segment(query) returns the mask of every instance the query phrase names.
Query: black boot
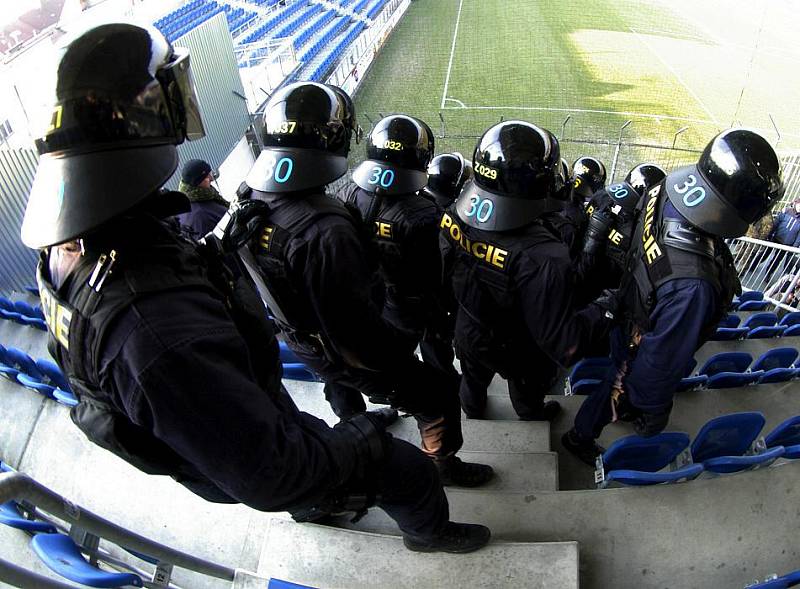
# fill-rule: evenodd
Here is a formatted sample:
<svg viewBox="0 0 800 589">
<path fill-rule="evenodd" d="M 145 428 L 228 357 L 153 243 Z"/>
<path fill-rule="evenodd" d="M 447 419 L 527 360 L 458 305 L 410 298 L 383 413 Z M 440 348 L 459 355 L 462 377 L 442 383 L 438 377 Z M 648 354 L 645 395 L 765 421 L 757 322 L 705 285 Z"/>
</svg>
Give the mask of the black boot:
<svg viewBox="0 0 800 589">
<path fill-rule="evenodd" d="M 484 546 L 489 542 L 491 534 L 490 529 L 482 525 L 451 522 L 447 522 L 442 532 L 430 538 L 423 538 L 405 535 L 403 537 L 404 544 L 410 551 L 427 552 L 467 553 L 475 551 Z"/>
<path fill-rule="evenodd" d="M 551 421 L 561 413 L 561 405 L 556 401 L 548 401 L 538 410 L 524 416 L 520 416 L 520 420 L 527 421 Z"/>
<path fill-rule="evenodd" d="M 491 466 L 475 463 L 468 463 L 455 456 L 451 456 L 443 460 L 435 460 L 434 462 L 438 468 L 441 482 L 443 486 L 477 487 L 484 484 L 493 478 L 494 472 Z"/>
<path fill-rule="evenodd" d="M 591 467 L 595 467 L 597 457 L 605 452 L 605 448 L 597 444 L 594 440 L 588 441 L 581 440 L 573 428 L 564 434 L 561 439 L 562 446 L 580 460 Z"/>
</svg>

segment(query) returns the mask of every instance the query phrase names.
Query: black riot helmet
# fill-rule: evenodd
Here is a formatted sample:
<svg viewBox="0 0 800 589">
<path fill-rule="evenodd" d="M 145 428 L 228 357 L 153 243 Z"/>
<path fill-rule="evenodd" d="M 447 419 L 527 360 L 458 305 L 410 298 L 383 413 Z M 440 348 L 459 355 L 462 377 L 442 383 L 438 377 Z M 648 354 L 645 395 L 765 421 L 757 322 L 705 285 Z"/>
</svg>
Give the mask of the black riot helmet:
<svg viewBox="0 0 800 589">
<path fill-rule="evenodd" d="M 264 148 L 251 168 L 246 178 L 246 183 L 250 188 L 264 192 L 277 193 L 295 192 L 324 186 L 345 174 L 347 170 L 347 158 L 355 123 L 354 112 L 348 112 L 348 106 L 339 93 L 327 85 L 311 82 L 297 82 L 280 89 L 271 96 L 264 108 L 261 137 Z"/>
<path fill-rule="evenodd" d="M 448 207 L 458 196 L 464 184 L 472 178 L 473 172 L 471 164 L 459 152 L 442 154 L 434 157 L 427 169 L 428 175 L 428 183 L 426 189 L 433 197 L 437 204 L 443 208 Z"/>
<path fill-rule="evenodd" d="M 560 168 L 560 150 L 558 142 L 553 134 L 528 122 L 512 120 L 497 124 L 486 131 L 479 141 L 473 156 L 474 179 L 466 184 L 456 203 L 457 213 L 462 221 L 468 225 L 490 231 L 507 231 L 527 225 L 544 213 L 559 210 L 563 205 L 555 196 L 562 186 Z"/>
<path fill-rule="evenodd" d="M 417 192 L 427 184 L 427 168 L 433 156 L 434 150 L 434 136 L 429 126 L 421 120 L 405 115 L 391 115 L 379 120 L 368 135 L 366 142 L 366 151 L 367 159 L 353 171 L 353 181 L 362 189 L 372 192 L 380 191 L 386 194 L 405 194 Z"/>
<path fill-rule="evenodd" d="M 652 163 L 641 163 L 630 170 L 625 179 L 626 183 L 633 187 L 640 197 L 644 195 L 645 191 L 659 183 L 665 178 L 666 174 L 662 168 Z"/>
<path fill-rule="evenodd" d="M 188 51 L 174 47 L 154 28 L 124 23 L 111 23 L 93 27 L 78 34 L 67 37 L 58 55 L 52 112 L 43 135 L 35 141 L 41 156 L 21 229 L 21 240 L 30 247 L 39 248 L 57 244 L 79 237 L 126 211 L 153 194 L 170 178 L 178 164 L 176 145 L 184 141 L 204 137 L 204 130 L 190 72 Z"/>
<path fill-rule="evenodd" d="M 587 156 L 583 156 L 574 161 L 572 168 L 573 190 L 574 193 L 584 198 L 589 198 L 596 192 L 604 187 L 606 179 L 606 170 L 604 164 L 599 160 L 593 157 Z"/>
<path fill-rule="evenodd" d="M 363 134 L 363 129 L 358 125 L 354 103 L 350 95 L 340 87 L 330 84 L 325 85 L 336 93 L 342 103 L 344 110 L 344 122 L 346 127 L 350 129 L 352 134 L 355 138 L 357 144 L 361 141 Z"/>
<path fill-rule="evenodd" d="M 737 237 L 745 234 L 749 226 L 768 212 L 784 193 L 781 165 L 777 155 L 771 145 L 762 137 L 754 132 L 743 129 L 730 129 L 719 134 L 707 145 L 696 165 L 683 167 L 670 173 L 664 181 L 668 198 L 680 213 L 693 225 L 710 234 L 725 238 Z"/>
</svg>

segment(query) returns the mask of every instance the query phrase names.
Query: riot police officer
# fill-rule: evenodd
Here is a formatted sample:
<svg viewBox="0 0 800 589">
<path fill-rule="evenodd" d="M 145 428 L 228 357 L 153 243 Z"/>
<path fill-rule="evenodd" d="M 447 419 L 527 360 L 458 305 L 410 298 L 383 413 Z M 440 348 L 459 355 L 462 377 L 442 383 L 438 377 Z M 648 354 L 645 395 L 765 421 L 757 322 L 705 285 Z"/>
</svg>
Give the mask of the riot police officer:
<svg viewBox="0 0 800 589">
<path fill-rule="evenodd" d="M 355 118 L 337 92 L 324 85 L 301 81 L 282 88 L 269 99 L 264 112 L 263 151 L 252 167 L 240 192 L 240 206 L 229 222 L 228 233 L 239 236 L 251 273 L 261 277 L 261 293 L 292 350 L 327 383 L 337 384 L 366 393 L 373 402 L 391 405 L 414 415 L 420 427 L 423 450 L 434 459 L 444 483 L 475 487 L 492 478 L 490 466 L 462 462 L 455 454 L 462 445 L 460 414 L 457 396 L 450 393 L 451 384 L 417 360 L 406 339 L 381 318 L 380 309 L 370 297 L 372 272 L 368 264 L 359 229 L 346 206 L 325 194 L 325 186 L 345 173 Z M 392 183 L 391 173 L 375 172 L 376 182 Z"/>
<path fill-rule="evenodd" d="M 453 365 L 454 355 L 442 289 L 442 273 L 438 238 L 441 209 L 434 203 L 419 194 L 429 182 L 427 170 L 434 154 L 434 138 L 431 129 L 421 120 L 403 115 L 391 115 L 378 121 L 366 139 L 366 159 L 354 170 L 352 183 L 340 190 L 337 196 L 354 214 L 360 223 L 371 233 L 385 287 L 384 318 L 407 338 L 412 351 L 419 345 L 424 362 L 435 368 L 450 380 L 456 399 L 459 377 Z"/>
<path fill-rule="evenodd" d="M 606 299 L 580 310 L 574 307 L 569 251 L 551 226 L 542 219 L 544 214 L 561 209 L 561 201 L 555 198 L 561 187 L 558 141 L 552 133 L 524 121 L 507 121 L 489 128 L 479 141 L 473 156 L 474 180 L 466 184 L 458 200 L 442 217 L 440 241 L 459 306 L 456 321 L 455 342 L 462 369 L 461 403 L 468 416 L 481 417 L 485 408 L 486 390 L 495 372 L 508 379 L 512 404 L 521 419 L 550 420 L 561 408 L 555 401 L 544 404 L 545 395 L 555 375 L 557 363 L 565 367 L 583 357 L 594 343 L 607 335 L 612 300 Z"/>
<path fill-rule="evenodd" d="M 210 502 L 243 503 L 263 511 L 291 511 L 299 520 L 350 509 L 361 511 L 376 501 L 399 524 L 411 549 L 463 551 L 477 548 L 489 538 L 485 527 L 449 523 L 447 502 L 430 462 L 411 445 L 393 440 L 365 415 L 332 429 L 320 420 L 297 410 L 282 385 L 277 343 L 260 300 L 246 284 L 232 280 L 219 254 L 182 236 L 170 216 L 189 210 L 185 195 L 160 190 L 178 166 L 176 145 L 204 134 L 190 74 L 188 52 L 172 47 L 157 29 L 117 23 L 96 26 L 70 39 L 61 55 L 51 125 L 37 145 L 41 158 L 21 229 L 23 243 L 41 250 L 37 276 L 46 320 L 51 333 L 50 347 L 79 401 L 70 416 L 87 438 L 149 474 L 168 475 Z"/>
<path fill-rule="evenodd" d="M 443 210 L 450 206 L 460 193 L 463 185 L 473 177 L 471 162 L 467 161 L 459 152 L 441 154 L 433 158 L 427 169 L 428 179 L 427 185 L 423 188 L 422 195 L 432 200 Z"/>
<path fill-rule="evenodd" d="M 643 200 L 646 190 L 660 182 L 665 176 L 665 172 L 655 164 L 642 163 L 631 169 L 624 181 L 602 188 L 593 194 L 586 206 L 586 212 L 589 217 L 589 222 L 583 239 L 582 262 L 593 265 L 590 271 L 584 270 L 583 288 L 589 301 L 605 289 L 615 289 L 619 287 L 625 266 L 625 261 L 632 242 L 635 223 L 643 207 Z"/>
<path fill-rule="evenodd" d="M 586 212 L 586 204 L 593 194 L 603 188 L 606 178 L 606 170 L 604 164 L 596 158 L 589 156 L 580 156 L 573 164 L 571 174 L 568 179 L 568 183 L 562 193 L 565 202 L 562 210 L 556 215 L 550 216 L 550 221 L 555 227 L 568 247 L 572 258 L 577 260 L 583 246 L 583 237 L 586 232 L 589 218 Z"/>
<path fill-rule="evenodd" d="M 780 163 L 773 149 L 763 137 L 744 129 L 731 129 L 716 136 L 707 146 L 696 164 L 676 169 L 647 193 L 644 209 L 638 220 L 626 276 L 623 280 L 626 324 L 612 333 L 612 356 L 614 363 L 601 387 L 584 402 L 575 419 L 574 428 L 562 437 L 563 446 L 590 465 L 602 450 L 594 441 L 608 422 L 618 419 L 633 421 L 638 435 L 649 436 L 661 432 L 667 424 L 675 391 L 695 352 L 712 334 L 740 286 L 732 258 L 724 239 L 743 235 L 750 224 L 762 217 L 783 194 Z"/>
</svg>

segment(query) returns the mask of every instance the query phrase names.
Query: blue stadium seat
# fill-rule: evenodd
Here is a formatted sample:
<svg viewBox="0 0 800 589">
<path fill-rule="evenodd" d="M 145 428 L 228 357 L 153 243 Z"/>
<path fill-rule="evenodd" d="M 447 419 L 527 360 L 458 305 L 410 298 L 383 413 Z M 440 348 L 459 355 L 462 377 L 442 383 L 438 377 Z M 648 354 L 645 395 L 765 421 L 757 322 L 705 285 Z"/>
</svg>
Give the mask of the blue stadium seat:
<svg viewBox="0 0 800 589">
<path fill-rule="evenodd" d="M 13 501 L 0 504 L 0 523 L 21 530 L 32 533 L 55 533 L 57 530 L 52 524 L 45 522 L 33 520 L 26 518 L 22 512 L 19 505 Z"/>
<path fill-rule="evenodd" d="M 773 325 L 775 326 L 761 326 L 750 330 L 746 338 L 747 339 L 767 339 L 781 336 L 787 328 L 784 326 Z"/>
<path fill-rule="evenodd" d="M 704 470 L 700 464 L 690 464 L 676 470 L 659 472 L 674 462 L 689 445 L 689 437 L 686 433 L 672 432 L 665 432 L 645 439 L 638 436 L 628 436 L 615 441 L 598 460 L 599 468 L 596 472 L 596 481 L 602 488 L 613 482 L 635 486 L 677 482 L 681 480 L 695 478 Z"/>
<path fill-rule="evenodd" d="M 709 421 L 700 430 L 691 445 L 691 454 L 694 462 L 703 464 L 704 470 L 719 474 L 732 473 L 766 466 L 784 453 L 784 446 L 777 446 L 758 454 L 745 455 L 751 448 L 766 421 L 761 412 L 743 412 L 720 416 Z"/>
<path fill-rule="evenodd" d="M 744 373 L 752 361 L 752 357 L 749 353 L 743 352 L 723 352 L 714 355 L 706 361 L 701 369 L 699 370 L 698 374 L 705 375 L 710 377 L 718 373 L 727 372 Z"/>
<path fill-rule="evenodd" d="M 787 326 L 800 325 L 800 312 L 797 311 L 788 313 L 782 317 L 778 324 Z"/>
<path fill-rule="evenodd" d="M 745 291 L 738 297 L 738 302 L 754 301 L 758 301 L 763 300 L 764 297 L 763 292 L 755 290 L 751 290 Z"/>
<path fill-rule="evenodd" d="M 19 382 L 17 378 L 18 374 L 23 373 L 40 379 L 43 375 L 31 357 L 21 350 L 12 347 L 0 350 L 0 375 L 15 382 Z"/>
<path fill-rule="evenodd" d="M 772 448 L 782 446 L 785 448 L 784 458 L 796 459 L 800 457 L 800 416 L 795 416 L 786 420 L 773 429 L 770 433 L 765 436 L 764 440 L 767 448 Z"/>
<path fill-rule="evenodd" d="M 758 384 L 767 384 L 785 382 L 798 377 L 798 369 L 790 368 L 775 368 L 764 372 L 763 373 L 758 380 Z"/>
<path fill-rule="evenodd" d="M 59 402 L 67 406 L 73 407 L 78 405 L 78 401 L 73 392 L 68 390 L 64 390 L 59 388 L 55 388 L 52 393 L 54 399 Z"/>
<path fill-rule="evenodd" d="M 761 582 L 753 584 L 747 585 L 745 589 L 781 589 L 793 587 L 800 585 L 800 570 L 788 573 L 788 574 Z"/>
<path fill-rule="evenodd" d="M 800 336 L 800 324 L 796 324 L 789 327 L 782 333 L 782 337 L 793 337 Z"/>
<path fill-rule="evenodd" d="M 742 373 L 730 372 L 721 372 L 709 377 L 705 385 L 706 389 L 736 388 L 750 385 L 756 383 L 764 374 L 763 370 L 755 372 L 746 372 Z"/>
<path fill-rule="evenodd" d="M 773 348 L 761 355 L 751 366 L 751 370 L 770 370 L 774 368 L 791 368 L 800 354 L 797 349 L 790 347 Z"/>
<path fill-rule="evenodd" d="M 693 376 L 687 376 L 682 379 L 681 380 L 676 391 L 681 392 L 699 389 L 705 387 L 706 383 L 708 380 L 708 376 L 704 375 L 697 375 Z"/>
<path fill-rule="evenodd" d="M 741 318 L 735 314 L 729 314 L 719 322 L 718 327 L 723 328 L 733 328 L 738 327 L 741 322 Z"/>
<path fill-rule="evenodd" d="M 596 357 L 592 358 L 586 358 L 576 363 L 573 367 L 565 381 L 565 394 L 575 394 L 572 390 L 574 383 L 587 379 L 600 381 L 605 378 L 608 371 L 613 365 L 611 358 L 607 357 Z"/>
<path fill-rule="evenodd" d="M 133 573 L 121 573 L 104 571 L 90 564 L 82 555 L 80 549 L 71 538 L 63 534 L 53 533 L 49 534 L 37 534 L 31 540 L 31 547 L 47 567 L 68 580 L 93 587 L 111 588 L 131 586 L 142 587 L 144 582 L 141 577 Z"/>
<path fill-rule="evenodd" d="M 754 301 L 746 301 L 741 303 L 737 308 L 738 311 L 762 311 L 769 306 L 769 301 Z"/>
<path fill-rule="evenodd" d="M 715 341 L 731 341 L 744 339 L 750 331 L 746 328 L 738 328 L 718 328 L 710 340 Z"/>
<path fill-rule="evenodd" d="M 279 353 L 280 359 L 282 363 L 300 363 L 301 361 L 292 350 L 288 347 L 286 343 L 282 341 L 279 341 Z"/>
<path fill-rule="evenodd" d="M 301 363 L 287 363 L 283 365 L 283 379 L 311 382 L 322 382 L 310 370 L 308 367 Z"/>
<path fill-rule="evenodd" d="M 760 313 L 755 313 L 746 319 L 742 326 L 751 329 L 763 326 L 773 326 L 777 324 L 778 320 L 777 315 L 772 312 L 762 312 Z"/>
</svg>

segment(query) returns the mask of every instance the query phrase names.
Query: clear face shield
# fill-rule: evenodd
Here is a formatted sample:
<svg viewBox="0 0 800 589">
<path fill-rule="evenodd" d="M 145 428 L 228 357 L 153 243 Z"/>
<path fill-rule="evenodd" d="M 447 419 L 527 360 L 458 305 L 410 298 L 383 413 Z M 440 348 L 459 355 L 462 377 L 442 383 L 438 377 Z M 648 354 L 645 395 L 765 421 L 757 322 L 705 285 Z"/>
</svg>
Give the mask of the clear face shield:
<svg viewBox="0 0 800 589">
<path fill-rule="evenodd" d="M 174 53 L 175 57 L 173 61 L 158 70 L 156 75 L 164 90 L 177 132 L 182 135 L 181 139 L 196 140 L 205 136 L 205 131 L 201 115 L 190 66 L 190 57 L 187 49 L 175 48 Z"/>
</svg>

